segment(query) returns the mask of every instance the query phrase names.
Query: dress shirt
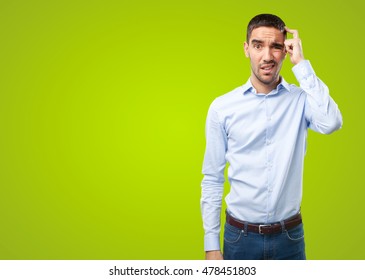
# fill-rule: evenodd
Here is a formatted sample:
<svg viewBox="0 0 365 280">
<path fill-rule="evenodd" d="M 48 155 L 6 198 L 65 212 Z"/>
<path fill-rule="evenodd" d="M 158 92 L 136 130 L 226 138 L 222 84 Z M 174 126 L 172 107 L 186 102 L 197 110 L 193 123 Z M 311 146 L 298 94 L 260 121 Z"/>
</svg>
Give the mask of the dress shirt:
<svg viewBox="0 0 365 280">
<path fill-rule="evenodd" d="M 302 198 L 302 182 L 303 164 L 306 147 L 307 128 L 323 134 L 328 134 L 342 127 L 342 117 L 337 105 L 330 96 L 327 86 L 317 77 L 309 61 L 303 60 L 292 68 L 300 87 L 289 84 L 281 77 L 281 81 L 276 88 L 267 94 L 257 93 L 250 81 L 226 94 L 215 99 L 209 109 L 206 122 L 206 149 L 204 158 L 202 187 L 201 206 L 205 234 L 204 241 L 205 251 L 220 250 L 220 220 L 224 180 L 224 170 L 228 162 L 228 178 L 230 185 L 230 192 L 226 197 L 227 211 L 234 217 L 240 220 L 255 223 L 270 223 L 283 220 L 299 212 Z"/>
</svg>

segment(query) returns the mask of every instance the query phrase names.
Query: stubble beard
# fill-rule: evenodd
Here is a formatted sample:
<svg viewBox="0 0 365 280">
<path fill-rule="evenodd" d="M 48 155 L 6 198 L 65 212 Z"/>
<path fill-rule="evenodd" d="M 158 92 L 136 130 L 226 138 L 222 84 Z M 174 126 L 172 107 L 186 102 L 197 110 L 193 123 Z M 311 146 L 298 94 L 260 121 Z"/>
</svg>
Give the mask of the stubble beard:
<svg viewBox="0 0 365 280">
<path fill-rule="evenodd" d="M 264 79 L 265 75 L 260 75 L 261 64 L 257 67 L 257 71 L 252 71 L 252 72 L 258 81 L 262 84 L 266 86 L 269 86 L 274 84 L 278 82 L 279 82 L 280 78 L 279 77 L 280 70 L 275 72 L 271 78 L 272 79 Z M 275 62 L 275 66 L 277 69 L 278 70 L 279 65 L 276 63 Z"/>
</svg>

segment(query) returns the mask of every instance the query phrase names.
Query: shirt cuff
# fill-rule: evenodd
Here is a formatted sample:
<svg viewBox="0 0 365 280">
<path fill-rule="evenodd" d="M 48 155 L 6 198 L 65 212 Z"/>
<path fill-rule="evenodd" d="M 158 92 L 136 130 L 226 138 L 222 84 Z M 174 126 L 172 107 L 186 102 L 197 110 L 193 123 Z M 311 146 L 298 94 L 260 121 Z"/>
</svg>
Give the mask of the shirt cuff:
<svg viewBox="0 0 365 280">
<path fill-rule="evenodd" d="M 309 61 L 310 60 L 302 60 L 301 62 L 295 65 L 292 69 L 296 78 L 299 82 L 304 79 L 311 75 L 315 74 L 315 73 Z"/>
<path fill-rule="evenodd" d="M 211 251 L 220 250 L 220 239 L 219 235 L 206 235 L 204 238 L 204 250 L 207 251 Z"/>
</svg>

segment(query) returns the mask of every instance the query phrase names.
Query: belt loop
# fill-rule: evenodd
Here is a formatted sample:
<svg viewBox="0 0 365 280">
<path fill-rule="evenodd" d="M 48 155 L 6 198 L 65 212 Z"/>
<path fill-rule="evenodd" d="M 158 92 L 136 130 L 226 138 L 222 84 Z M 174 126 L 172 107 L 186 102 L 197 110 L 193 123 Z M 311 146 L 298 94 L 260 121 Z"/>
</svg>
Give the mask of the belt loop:
<svg viewBox="0 0 365 280">
<path fill-rule="evenodd" d="M 248 233 L 248 222 L 244 222 L 244 236 L 247 237 Z"/>
<path fill-rule="evenodd" d="M 280 221 L 282 232 L 283 233 L 287 232 L 286 231 L 284 220 L 282 220 Z"/>
</svg>

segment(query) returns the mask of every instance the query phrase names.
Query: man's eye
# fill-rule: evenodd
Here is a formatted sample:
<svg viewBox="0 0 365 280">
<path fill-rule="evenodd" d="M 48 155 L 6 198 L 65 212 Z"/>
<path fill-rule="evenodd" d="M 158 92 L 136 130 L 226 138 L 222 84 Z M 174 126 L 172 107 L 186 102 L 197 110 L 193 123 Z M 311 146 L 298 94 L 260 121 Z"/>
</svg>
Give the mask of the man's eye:
<svg viewBox="0 0 365 280">
<path fill-rule="evenodd" d="M 257 49 L 261 49 L 263 47 L 260 45 L 256 45 L 258 44 L 254 45 L 254 48 Z"/>
</svg>

